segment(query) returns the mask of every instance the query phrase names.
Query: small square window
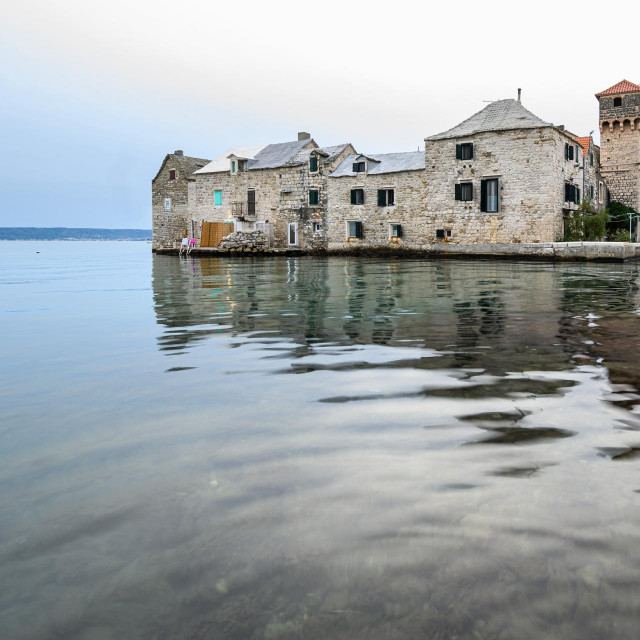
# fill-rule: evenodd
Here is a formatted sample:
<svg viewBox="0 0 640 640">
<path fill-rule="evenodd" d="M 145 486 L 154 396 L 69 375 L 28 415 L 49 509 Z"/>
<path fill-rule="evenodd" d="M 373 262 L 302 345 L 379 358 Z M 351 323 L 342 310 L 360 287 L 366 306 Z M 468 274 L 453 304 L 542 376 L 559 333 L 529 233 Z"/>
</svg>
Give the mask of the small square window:
<svg viewBox="0 0 640 640">
<path fill-rule="evenodd" d="M 313 232 L 316 233 L 321 232 L 322 226 L 320 222 L 314 222 L 313 225 Z"/>
<path fill-rule="evenodd" d="M 214 193 L 214 206 L 221 206 L 222 204 L 222 191 L 220 190 L 215 190 Z"/>
<path fill-rule="evenodd" d="M 361 221 L 347 221 L 347 238 L 363 238 L 363 225 Z"/>
<path fill-rule="evenodd" d="M 310 189 L 309 192 L 309 205 L 312 206 L 317 206 L 319 203 L 319 191 L 316 189 Z"/>
<path fill-rule="evenodd" d="M 164 210 L 167 211 L 171 211 L 171 198 L 165 198 L 164 201 Z"/>
<path fill-rule="evenodd" d="M 360 189 L 351 189 L 351 205 L 364 205 L 364 189 L 358 188 Z"/>
<path fill-rule="evenodd" d="M 380 207 L 393 206 L 395 203 L 395 193 L 394 189 L 379 189 L 378 192 L 378 206 Z"/>
<path fill-rule="evenodd" d="M 174 169 L 170 169 L 169 174 L 169 180 L 172 181 L 176 179 L 176 170 Z"/>
<path fill-rule="evenodd" d="M 311 156 L 309 162 L 309 171 L 312 172 L 317 172 L 318 170 L 318 157 L 316 156 Z"/>
<path fill-rule="evenodd" d="M 469 182 L 457 184 L 455 186 L 455 199 L 460 201 L 467 202 L 473 201 L 473 183 Z"/>
<path fill-rule="evenodd" d="M 461 144 L 456 144 L 456 159 L 465 160 L 472 160 L 474 156 L 474 152 L 473 143 L 465 143 Z"/>
<path fill-rule="evenodd" d="M 394 223 L 390 225 L 390 238 L 398 238 L 402 237 L 402 225 L 400 224 Z"/>
<path fill-rule="evenodd" d="M 366 171 L 365 162 L 363 161 L 359 161 L 361 162 L 357 162 L 353 163 L 353 167 L 352 168 L 354 173 L 362 173 Z"/>
<path fill-rule="evenodd" d="M 616 107 L 621 107 L 622 105 L 622 98 L 620 97 L 615 97 L 613 101 L 613 106 Z"/>
<path fill-rule="evenodd" d="M 437 239 L 441 239 L 450 238 L 452 235 L 452 230 L 450 229 L 437 229 L 436 232 L 436 237 Z"/>
</svg>

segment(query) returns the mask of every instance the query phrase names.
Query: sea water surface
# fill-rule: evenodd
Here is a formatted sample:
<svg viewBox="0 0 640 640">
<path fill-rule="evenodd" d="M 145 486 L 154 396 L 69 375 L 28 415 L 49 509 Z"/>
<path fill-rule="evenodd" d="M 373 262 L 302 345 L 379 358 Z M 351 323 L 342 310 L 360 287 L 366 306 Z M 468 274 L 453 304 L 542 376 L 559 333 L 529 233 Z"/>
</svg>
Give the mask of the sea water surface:
<svg viewBox="0 0 640 640">
<path fill-rule="evenodd" d="M 153 255 L 145 242 L 1 242 L 0 247 L 0 637 L 7 640 L 236 639 L 266 640 L 317 639 L 631 639 L 640 628 L 640 267 L 636 264 L 585 264 L 304 257 L 186 258 Z"/>
</svg>

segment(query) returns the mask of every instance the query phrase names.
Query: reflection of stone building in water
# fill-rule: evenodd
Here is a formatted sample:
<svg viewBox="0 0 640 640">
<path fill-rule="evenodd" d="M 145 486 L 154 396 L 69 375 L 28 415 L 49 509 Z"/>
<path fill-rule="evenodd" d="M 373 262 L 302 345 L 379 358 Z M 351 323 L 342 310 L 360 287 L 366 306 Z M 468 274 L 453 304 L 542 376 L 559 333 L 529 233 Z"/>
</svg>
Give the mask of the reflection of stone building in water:
<svg viewBox="0 0 640 640">
<path fill-rule="evenodd" d="M 509 273 L 515 284 L 512 288 L 506 280 L 504 266 L 441 261 L 428 263 L 400 261 L 367 261 L 356 258 L 335 259 L 327 258 L 308 259 L 293 257 L 267 261 L 258 259 L 222 260 L 215 258 L 196 258 L 179 261 L 167 256 L 155 256 L 153 266 L 154 303 L 159 324 L 167 328 L 159 340 L 160 348 L 171 353 L 223 333 L 292 344 L 294 356 L 307 356 L 325 348 L 372 344 L 388 346 L 432 349 L 447 355 L 424 361 L 424 367 L 475 367 L 494 361 L 496 372 L 509 368 L 504 359 L 515 350 L 521 362 L 528 362 L 531 368 L 546 368 L 549 359 L 567 356 L 554 344 L 560 323 L 561 309 L 559 271 L 547 267 L 532 271 L 528 265 L 515 265 Z M 359 360 L 356 349 L 352 360 Z"/>
</svg>

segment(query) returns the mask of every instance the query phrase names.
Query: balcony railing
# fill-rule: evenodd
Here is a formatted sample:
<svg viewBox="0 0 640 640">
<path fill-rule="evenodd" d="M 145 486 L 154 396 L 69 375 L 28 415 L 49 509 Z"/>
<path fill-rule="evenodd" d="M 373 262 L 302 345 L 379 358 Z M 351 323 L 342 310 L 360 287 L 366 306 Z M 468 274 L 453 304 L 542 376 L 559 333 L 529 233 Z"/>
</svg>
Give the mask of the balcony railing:
<svg viewBox="0 0 640 640">
<path fill-rule="evenodd" d="M 232 213 L 233 217 L 239 220 L 256 221 L 256 202 L 246 201 L 248 202 L 232 202 Z"/>
</svg>

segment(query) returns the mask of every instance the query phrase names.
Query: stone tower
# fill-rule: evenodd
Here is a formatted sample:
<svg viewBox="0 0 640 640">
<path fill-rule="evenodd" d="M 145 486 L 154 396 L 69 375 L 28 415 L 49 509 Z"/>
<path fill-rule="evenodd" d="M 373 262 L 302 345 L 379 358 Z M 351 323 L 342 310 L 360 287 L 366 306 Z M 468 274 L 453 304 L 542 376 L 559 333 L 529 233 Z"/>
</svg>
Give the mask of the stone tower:
<svg viewBox="0 0 640 640">
<path fill-rule="evenodd" d="M 602 176 L 610 193 L 610 198 L 640 211 L 640 86 L 626 80 L 622 81 L 595 95 L 599 102 L 599 121 L 601 137 L 601 148 L 600 159 Z"/>
</svg>

